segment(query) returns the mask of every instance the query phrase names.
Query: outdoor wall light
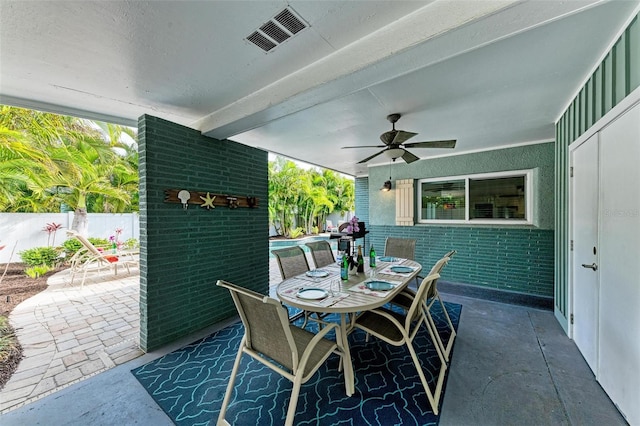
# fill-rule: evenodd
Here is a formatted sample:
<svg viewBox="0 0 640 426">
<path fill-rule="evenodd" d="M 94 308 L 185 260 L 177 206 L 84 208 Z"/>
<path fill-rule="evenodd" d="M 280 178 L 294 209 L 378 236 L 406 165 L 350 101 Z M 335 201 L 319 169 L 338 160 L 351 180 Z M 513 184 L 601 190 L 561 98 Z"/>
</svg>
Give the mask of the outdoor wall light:
<svg viewBox="0 0 640 426">
<path fill-rule="evenodd" d="M 382 188 L 380 189 L 383 191 L 387 192 L 391 190 L 392 186 L 391 181 L 389 180 L 384 183 Z"/>
</svg>

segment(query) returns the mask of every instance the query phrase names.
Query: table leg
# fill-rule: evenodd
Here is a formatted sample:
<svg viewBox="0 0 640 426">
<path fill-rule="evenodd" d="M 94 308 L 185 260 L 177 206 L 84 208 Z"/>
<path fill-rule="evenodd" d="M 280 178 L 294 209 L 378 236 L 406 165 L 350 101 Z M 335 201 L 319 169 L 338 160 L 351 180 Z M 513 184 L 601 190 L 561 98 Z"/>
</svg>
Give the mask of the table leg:
<svg viewBox="0 0 640 426">
<path fill-rule="evenodd" d="M 344 372 L 346 380 L 347 386 L 346 392 L 348 396 L 352 396 L 355 391 L 355 383 L 352 361 L 349 347 L 347 329 L 348 314 L 342 312 L 341 317 L 341 334 L 342 342 L 344 353 L 344 357 L 343 361 L 344 365 Z"/>
</svg>

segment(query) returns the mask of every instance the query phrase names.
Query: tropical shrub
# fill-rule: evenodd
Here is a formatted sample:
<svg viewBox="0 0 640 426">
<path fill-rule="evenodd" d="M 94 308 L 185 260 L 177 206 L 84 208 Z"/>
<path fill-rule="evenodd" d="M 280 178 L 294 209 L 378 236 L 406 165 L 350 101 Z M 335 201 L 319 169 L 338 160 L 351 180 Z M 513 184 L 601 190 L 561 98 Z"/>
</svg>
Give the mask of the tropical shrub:
<svg viewBox="0 0 640 426">
<path fill-rule="evenodd" d="M 35 279 L 45 274 L 53 269 L 52 267 L 45 265 L 42 265 L 38 266 L 34 266 L 26 269 L 25 271 L 26 275 L 27 275 L 32 278 Z"/>
<path fill-rule="evenodd" d="M 292 229 L 290 232 L 290 237 L 295 239 L 301 236 L 305 233 L 303 228 L 299 227 L 298 228 Z"/>
<path fill-rule="evenodd" d="M 9 323 L 8 318 L 4 316 L 0 316 L 0 365 L 6 365 L 5 363 L 13 356 L 19 355 L 20 351 L 20 347 L 14 332 Z"/>
<path fill-rule="evenodd" d="M 112 246 L 109 240 L 105 238 L 91 237 L 87 239 L 96 247 L 101 247 L 103 248 Z"/>
<path fill-rule="evenodd" d="M 124 248 L 128 250 L 132 250 L 138 248 L 139 248 L 139 242 L 137 239 L 133 238 L 128 238 L 123 244 Z"/>
<path fill-rule="evenodd" d="M 82 246 L 81 242 L 75 238 L 72 238 L 67 240 L 62 243 L 62 246 L 67 256 L 67 257 L 71 256 L 77 252 Z"/>
<path fill-rule="evenodd" d="M 50 267 L 54 267 L 58 261 L 59 257 L 59 251 L 52 247 L 37 247 L 35 248 L 29 249 L 19 252 L 20 257 L 24 263 L 31 267 L 36 266 L 40 266 L 45 265 Z"/>
</svg>

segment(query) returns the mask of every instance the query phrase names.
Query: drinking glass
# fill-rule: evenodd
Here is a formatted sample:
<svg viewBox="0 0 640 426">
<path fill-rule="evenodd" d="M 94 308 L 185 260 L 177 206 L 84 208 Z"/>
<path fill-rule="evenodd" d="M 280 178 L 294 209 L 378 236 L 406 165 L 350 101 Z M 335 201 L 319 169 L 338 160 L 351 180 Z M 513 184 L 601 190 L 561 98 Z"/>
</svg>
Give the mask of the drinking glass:
<svg viewBox="0 0 640 426">
<path fill-rule="evenodd" d="M 375 280 L 377 275 L 377 271 L 376 268 L 371 268 L 369 271 L 369 279 L 371 280 Z"/>
<path fill-rule="evenodd" d="M 341 279 L 339 278 L 332 278 L 330 284 L 330 291 L 332 296 L 334 297 L 339 295 L 340 294 L 341 286 Z"/>
</svg>

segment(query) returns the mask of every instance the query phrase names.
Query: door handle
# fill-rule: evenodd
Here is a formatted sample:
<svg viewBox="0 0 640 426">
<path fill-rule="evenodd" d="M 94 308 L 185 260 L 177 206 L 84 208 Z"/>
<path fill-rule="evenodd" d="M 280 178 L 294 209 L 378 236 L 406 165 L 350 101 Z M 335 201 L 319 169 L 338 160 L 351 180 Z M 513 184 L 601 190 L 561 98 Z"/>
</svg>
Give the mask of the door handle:
<svg viewBox="0 0 640 426">
<path fill-rule="evenodd" d="M 581 266 L 584 268 L 592 269 L 593 271 L 597 271 L 598 267 L 596 263 L 592 263 L 591 265 L 587 264 L 582 264 Z"/>
</svg>

